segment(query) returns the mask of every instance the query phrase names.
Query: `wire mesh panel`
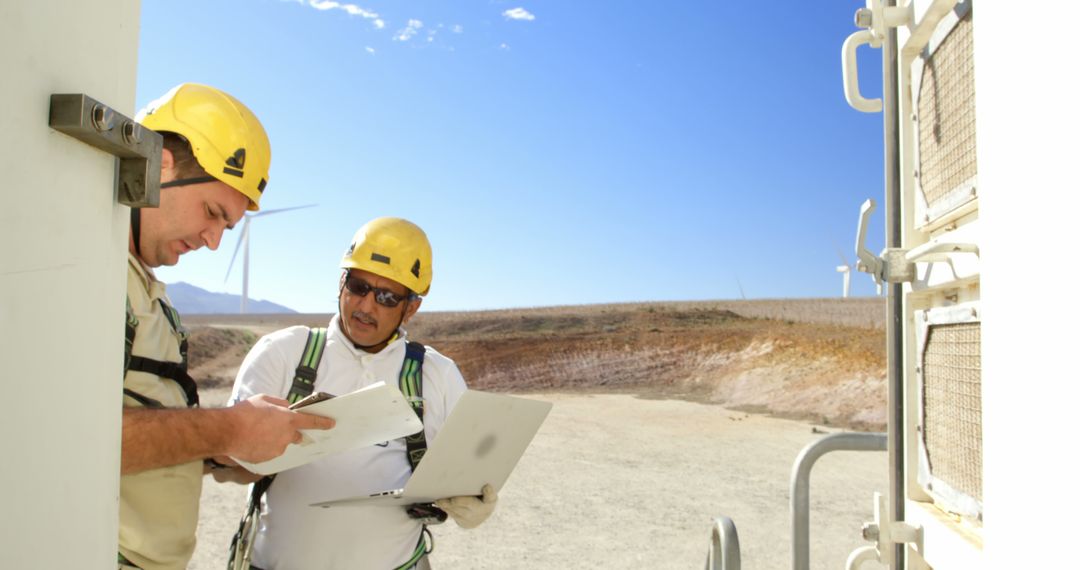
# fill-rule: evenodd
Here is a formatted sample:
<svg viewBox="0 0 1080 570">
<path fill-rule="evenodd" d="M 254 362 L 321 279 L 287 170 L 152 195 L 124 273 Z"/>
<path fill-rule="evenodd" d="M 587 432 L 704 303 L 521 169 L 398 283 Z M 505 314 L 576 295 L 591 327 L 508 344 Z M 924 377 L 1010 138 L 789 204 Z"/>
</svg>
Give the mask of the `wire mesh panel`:
<svg viewBox="0 0 1080 570">
<path fill-rule="evenodd" d="M 982 503 L 982 434 L 980 322 L 930 326 L 923 356 L 923 436 L 932 475 L 958 491 Z"/>
<path fill-rule="evenodd" d="M 930 222 L 970 199 L 976 172 L 975 91 L 971 11 L 967 11 L 941 43 L 924 61 L 918 95 L 918 128 L 919 184 L 927 205 L 926 222 Z"/>
</svg>

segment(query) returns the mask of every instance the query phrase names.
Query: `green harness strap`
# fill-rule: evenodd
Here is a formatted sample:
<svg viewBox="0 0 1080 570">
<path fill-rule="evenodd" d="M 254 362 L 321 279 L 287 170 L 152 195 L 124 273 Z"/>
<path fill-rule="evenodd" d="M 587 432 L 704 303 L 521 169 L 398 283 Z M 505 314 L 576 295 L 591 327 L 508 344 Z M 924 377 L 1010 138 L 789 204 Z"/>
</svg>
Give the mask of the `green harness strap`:
<svg viewBox="0 0 1080 570">
<path fill-rule="evenodd" d="M 124 370 L 128 370 L 134 342 L 139 321 L 130 302 L 130 298 L 126 296 L 126 314 L 125 337 Z"/>
<path fill-rule="evenodd" d="M 393 570 L 411 570 L 423 557 L 431 552 L 433 548 L 429 548 L 429 544 L 433 545 L 433 540 L 430 540 L 431 535 L 426 525 L 422 529 L 422 531 L 417 546 L 410 558 L 400 566 Z M 425 535 L 429 540 L 425 541 Z"/>
<path fill-rule="evenodd" d="M 295 372 L 294 378 L 286 399 L 293 404 L 313 393 L 314 385 L 317 374 L 317 370 L 323 354 L 327 339 L 327 328 L 310 328 L 304 351 Z"/>
<path fill-rule="evenodd" d="M 179 313 L 162 299 L 157 299 L 168 322 L 180 341 L 179 346 L 181 362 L 166 362 L 131 354 L 139 323 L 130 302 L 130 298 L 126 298 L 124 370 L 125 374 L 131 370 L 144 372 L 175 381 L 184 392 L 188 407 L 199 407 L 199 401 L 197 385 L 187 372 L 188 354 L 188 331 L 181 323 Z M 159 401 L 124 387 L 123 393 L 150 408 L 165 408 Z"/>
<path fill-rule="evenodd" d="M 406 355 L 399 376 L 399 388 L 422 423 L 424 419 L 424 405 L 422 395 L 422 367 L 425 351 L 424 345 L 418 342 L 407 341 L 406 346 Z M 410 463 L 411 470 L 414 471 L 426 452 L 426 442 L 425 429 L 405 438 L 408 459 Z"/>
</svg>

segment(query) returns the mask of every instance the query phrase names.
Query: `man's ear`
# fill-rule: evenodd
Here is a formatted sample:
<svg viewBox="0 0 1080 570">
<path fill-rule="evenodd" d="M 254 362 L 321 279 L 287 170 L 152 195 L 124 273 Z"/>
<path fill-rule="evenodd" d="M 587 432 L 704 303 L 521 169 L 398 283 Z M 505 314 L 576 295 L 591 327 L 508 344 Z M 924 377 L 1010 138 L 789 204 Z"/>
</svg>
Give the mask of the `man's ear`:
<svg viewBox="0 0 1080 570">
<path fill-rule="evenodd" d="M 423 299 L 418 297 L 409 301 L 402 321 L 403 324 L 407 323 L 418 310 L 419 309 Z"/>
<path fill-rule="evenodd" d="M 166 148 L 162 148 L 161 167 L 161 182 L 164 183 L 175 179 L 175 175 L 174 171 L 175 167 L 175 160 L 172 152 Z"/>
</svg>

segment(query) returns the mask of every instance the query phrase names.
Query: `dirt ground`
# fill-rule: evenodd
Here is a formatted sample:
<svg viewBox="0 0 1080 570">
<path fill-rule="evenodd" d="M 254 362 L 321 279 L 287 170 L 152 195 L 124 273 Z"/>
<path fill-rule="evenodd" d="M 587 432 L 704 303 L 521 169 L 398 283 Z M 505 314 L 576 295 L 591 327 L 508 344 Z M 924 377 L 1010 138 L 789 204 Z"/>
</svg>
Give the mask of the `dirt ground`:
<svg viewBox="0 0 1080 570">
<path fill-rule="evenodd" d="M 555 403 L 552 412 L 501 494 L 498 509 L 491 519 L 477 529 L 465 531 L 450 523 L 433 528 L 437 546 L 432 558 L 436 570 L 503 569 L 626 568 L 671 569 L 700 568 L 704 564 L 713 516 L 729 515 L 737 525 L 744 569 L 790 568 L 789 484 L 793 461 L 802 447 L 822 436 L 811 424 L 726 410 L 719 406 L 675 400 L 640 399 L 632 396 L 546 393 L 523 395 Z M 838 452 L 819 459 L 811 479 L 811 560 L 813 569 L 841 569 L 848 554 L 863 543 L 859 535 L 862 523 L 872 519 L 872 492 L 886 490 L 887 461 L 884 452 Z M 244 506 L 246 487 L 218 484 L 206 477 L 196 555 L 190 567 L 195 570 L 223 569 L 228 542 Z M 225 398 L 224 390 L 217 390 L 212 398 Z"/>
<path fill-rule="evenodd" d="M 463 531 L 450 523 L 435 527 L 435 569 L 700 568 L 705 562 L 713 516 L 729 515 L 738 527 L 744 569 L 784 569 L 791 566 L 789 488 L 793 462 L 803 447 L 828 433 L 846 429 L 878 430 L 883 426 L 885 394 L 883 308 L 880 299 L 802 300 L 622 304 L 457 313 L 422 313 L 408 326 L 410 335 L 456 360 L 471 388 L 512 393 L 554 402 L 554 409 L 502 493 L 495 516 L 478 529 Z M 873 492 L 886 490 L 887 461 L 884 452 L 839 452 L 818 460 L 811 482 L 811 568 L 842 568 L 849 552 L 862 545 L 861 525 L 872 518 Z M 290 325 L 326 326 L 330 315 L 185 316 L 192 329 L 191 364 L 206 406 L 224 403 L 242 357 L 260 335 Z M 222 569 L 228 545 L 246 501 L 246 487 L 218 484 L 206 477 L 196 554 L 190 569 Z"/>
</svg>

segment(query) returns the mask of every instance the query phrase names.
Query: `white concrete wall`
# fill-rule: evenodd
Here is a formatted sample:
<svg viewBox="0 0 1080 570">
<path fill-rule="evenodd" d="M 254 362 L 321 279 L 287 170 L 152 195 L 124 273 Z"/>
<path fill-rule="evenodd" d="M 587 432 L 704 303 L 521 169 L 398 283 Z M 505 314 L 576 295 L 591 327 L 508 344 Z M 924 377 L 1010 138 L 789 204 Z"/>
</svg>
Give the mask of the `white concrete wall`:
<svg viewBox="0 0 1080 570">
<path fill-rule="evenodd" d="M 115 568 L 125 273 L 128 209 L 116 204 L 113 157 L 47 127 L 50 93 L 85 93 L 132 117 L 134 113 L 139 10 L 138 0 L 52 0 L 48 2 L 3 1 L 0 5 L 0 214 L 0 374 L 6 410 L 0 417 L 4 456 L 0 461 L 0 568 Z"/>
<path fill-rule="evenodd" d="M 1076 41 L 1071 30 L 1080 17 L 1080 8 L 1074 3 L 979 2 L 975 7 L 977 126 L 981 218 L 984 224 L 982 241 L 983 345 L 984 479 L 986 560 L 992 568 L 1074 568 L 1075 514 L 1078 508 L 1076 455 L 1080 394 L 1080 344 L 1076 257 L 1080 184 L 1075 173 L 1080 162 L 1080 113 L 1076 93 Z"/>
</svg>

